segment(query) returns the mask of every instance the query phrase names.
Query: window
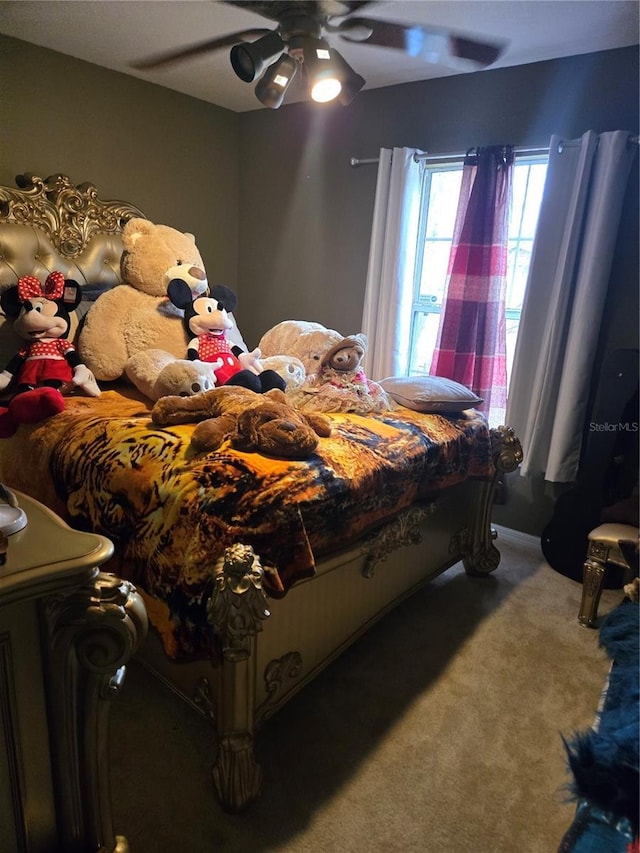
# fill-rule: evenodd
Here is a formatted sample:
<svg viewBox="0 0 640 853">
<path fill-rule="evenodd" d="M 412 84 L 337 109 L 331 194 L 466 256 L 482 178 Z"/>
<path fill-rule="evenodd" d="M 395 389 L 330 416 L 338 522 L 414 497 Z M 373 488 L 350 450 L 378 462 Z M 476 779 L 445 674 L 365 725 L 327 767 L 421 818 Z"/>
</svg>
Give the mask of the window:
<svg viewBox="0 0 640 853">
<path fill-rule="evenodd" d="M 423 174 L 422 195 L 412 310 L 409 368 L 409 375 L 428 375 L 436 342 L 441 310 L 447 281 L 447 271 L 460 190 L 463 164 L 461 160 L 442 164 L 428 164 Z M 507 379 L 509 379 L 525 291 L 532 248 L 546 174 L 548 157 L 544 156 L 519 157 L 515 162 L 510 216 L 506 298 Z"/>
</svg>

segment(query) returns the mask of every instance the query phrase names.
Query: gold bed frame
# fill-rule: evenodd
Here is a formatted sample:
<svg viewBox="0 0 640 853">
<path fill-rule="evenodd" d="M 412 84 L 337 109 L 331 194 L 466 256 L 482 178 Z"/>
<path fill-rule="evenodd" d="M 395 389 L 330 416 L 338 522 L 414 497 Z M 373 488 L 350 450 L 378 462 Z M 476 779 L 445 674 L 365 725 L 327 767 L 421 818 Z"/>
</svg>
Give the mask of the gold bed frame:
<svg viewBox="0 0 640 853">
<path fill-rule="evenodd" d="M 261 771 L 254 758 L 254 731 L 263 722 L 390 609 L 459 560 L 469 575 L 485 576 L 497 568 L 500 558 L 490 520 L 497 478 L 515 469 L 523 458 L 520 443 L 508 426 L 490 430 L 496 476 L 485 480 L 471 480 L 446 490 L 427 505 L 414 506 L 344 552 L 319 562 L 315 576 L 296 583 L 283 600 L 268 599 L 262 585 L 263 570 L 255 553 L 238 543 L 212 569 L 216 584 L 207 608 L 208 620 L 220 646 L 220 660 L 176 664 L 165 656 L 158 637 L 151 631 L 139 655 L 153 672 L 214 724 L 217 734 L 217 756 L 212 779 L 224 810 L 243 811 L 260 793 Z M 0 187 L 0 284 L 8 283 L 7 275 L 38 274 L 58 268 L 80 281 L 106 280 L 118 282 L 120 242 L 119 233 L 127 219 L 144 214 L 126 202 L 101 202 L 92 184 L 73 185 L 67 176 L 57 174 L 44 180 L 29 174 L 17 178 L 18 189 Z"/>
</svg>

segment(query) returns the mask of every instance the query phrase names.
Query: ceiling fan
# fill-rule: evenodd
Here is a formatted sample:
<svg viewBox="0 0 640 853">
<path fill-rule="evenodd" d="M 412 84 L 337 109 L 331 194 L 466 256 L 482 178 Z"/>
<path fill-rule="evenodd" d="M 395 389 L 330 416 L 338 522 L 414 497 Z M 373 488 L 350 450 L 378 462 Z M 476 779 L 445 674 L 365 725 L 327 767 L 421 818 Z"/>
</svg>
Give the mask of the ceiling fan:
<svg viewBox="0 0 640 853">
<path fill-rule="evenodd" d="M 365 6 L 375 5 L 375 0 L 220 0 L 277 22 L 275 29 L 253 28 L 233 33 L 135 63 L 134 67 L 141 70 L 155 69 L 230 46 L 230 60 L 236 75 L 245 82 L 253 82 L 259 78 L 255 87 L 256 96 L 267 107 L 276 109 L 280 106 L 291 83 L 298 72 L 305 77 L 310 97 L 319 103 L 336 100 L 343 105 L 349 104 L 366 82 L 328 42 L 327 37 L 336 35 L 347 41 L 400 50 L 425 62 L 445 64 L 462 70 L 489 66 L 499 57 L 505 47 L 504 43 L 475 40 L 446 30 L 407 23 L 398 23 L 353 15 Z"/>
</svg>

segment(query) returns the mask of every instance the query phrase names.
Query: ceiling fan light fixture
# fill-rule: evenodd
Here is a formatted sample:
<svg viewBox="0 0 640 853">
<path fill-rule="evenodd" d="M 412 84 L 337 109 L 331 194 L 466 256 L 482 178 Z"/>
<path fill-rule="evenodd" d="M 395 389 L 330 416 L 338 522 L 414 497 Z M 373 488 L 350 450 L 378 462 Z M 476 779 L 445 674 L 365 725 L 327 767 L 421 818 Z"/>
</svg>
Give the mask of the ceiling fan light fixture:
<svg viewBox="0 0 640 853">
<path fill-rule="evenodd" d="M 298 62 L 284 52 L 277 61 L 270 65 L 256 85 L 255 90 L 256 97 L 268 108 L 277 109 L 281 106 L 288 88 L 297 72 Z"/>
<path fill-rule="evenodd" d="M 325 77 L 321 77 L 315 80 L 311 86 L 310 93 L 312 99 L 317 103 L 326 103 L 335 100 L 340 94 L 342 87 L 341 82 L 334 76 L 329 74 Z"/>
<path fill-rule="evenodd" d="M 347 106 L 351 102 L 364 86 L 366 82 L 365 78 L 355 71 L 337 50 L 333 50 L 332 55 L 334 66 L 339 76 L 341 84 L 341 90 L 337 97 L 339 102 L 343 106 Z"/>
<path fill-rule="evenodd" d="M 245 82 L 253 82 L 274 59 L 283 51 L 285 44 L 277 30 L 269 33 L 254 42 L 237 44 L 232 48 L 230 54 L 231 65 L 237 76 Z"/>
<path fill-rule="evenodd" d="M 334 52 L 323 39 L 306 39 L 303 47 L 304 65 L 307 77 L 310 96 L 315 102 L 322 103 L 331 101 L 338 97 L 342 88 L 342 82 L 334 61 Z"/>
</svg>

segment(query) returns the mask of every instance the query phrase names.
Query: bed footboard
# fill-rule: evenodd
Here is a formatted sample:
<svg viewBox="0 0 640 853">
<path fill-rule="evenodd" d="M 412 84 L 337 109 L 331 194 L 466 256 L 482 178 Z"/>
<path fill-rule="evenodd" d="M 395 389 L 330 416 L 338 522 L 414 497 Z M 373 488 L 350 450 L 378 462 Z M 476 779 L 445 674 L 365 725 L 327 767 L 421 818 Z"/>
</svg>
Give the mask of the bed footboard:
<svg viewBox="0 0 640 853">
<path fill-rule="evenodd" d="M 324 570 L 325 587 L 333 583 L 358 584 L 375 577 L 377 565 L 402 550 L 401 564 L 411 563 L 403 580 L 399 567 L 384 568 L 381 592 L 354 593 L 358 598 L 352 624 L 334 620 L 332 636 L 319 638 L 312 621 L 324 624 L 326 612 L 278 622 L 278 611 L 288 607 L 288 617 L 304 603 L 304 590 L 315 578 L 299 585 L 300 596 L 291 591 L 285 600 L 270 602 L 262 587 L 263 570 L 252 548 L 240 545 L 230 547 L 214 569 L 215 587 L 208 605 L 208 619 L 222 647 L 222 665 L 217 668 L 217 696 L 208 714 L 215 720 L 218 736 L 218 755 L 213 771 L 214 787 L 224 810 L 241 812 L 259 796 L 262 773 L 253 756 L 254 729 L 387 611 L 452 564 L 462 560 L 467 574 L 483 577 L 497 568 L 500 558 L 490 520 L 496 485 L 502 475 L 514 470 L 523 458 L 520 443 L 510 428 L 502 427 L 491 431 L 495 473 L 491 479 L 470 483 L 462 498 L 459 492 L 451 504 L 430 504 L 408 510 L 365 541 L 354 557 L 347 557 Z M 424 541 L 425 535 L 430 539 L 422 550 L 412 548 Z M 264 633 L 264 643 L 258 649 L 258 636 Z M 309 623 L 308 636 L 303 638 L 305 621 Z M 282 655 L 272 649 L 290 649 Z M 296 645 L 306 643 L 304 654 Z M 405 552 L 414 551 L 409 561 Z M 325 599 L 335 602 L 335 595 Z"/>
<path fill-rule="evenodd" d="M 500 554 L 494 543 L 496 532 L 491 526 L 491 514 L 497 485 L 504 474 L 514 471 L 522 461 L 522 447 L 512 428 L 505 426 L 501 426 L 490 431 L 495 471 L 495 475 L 481 484 L 481 491 L 467 527 L 461 530 L 452 540 L 452 551 L 459 553 L 466 571 L 470 576 L 484 576 L 495 570 L 500 563 Z"/>
</svg>

